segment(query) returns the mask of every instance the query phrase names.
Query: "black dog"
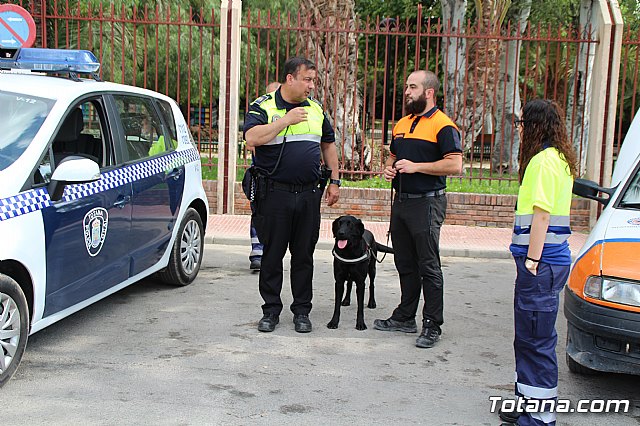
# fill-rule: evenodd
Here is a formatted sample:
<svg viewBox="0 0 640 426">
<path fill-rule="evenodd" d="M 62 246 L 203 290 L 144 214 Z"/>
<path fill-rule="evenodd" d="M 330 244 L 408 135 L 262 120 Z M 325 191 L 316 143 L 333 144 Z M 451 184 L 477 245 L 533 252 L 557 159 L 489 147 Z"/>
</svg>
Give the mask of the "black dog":
<svg viewBox="0 0 640 426">
<path fill-rule="evenodd" d="M 358 305 L 357 310 L 356 329 L 363 330 L 367 329 L 364 319 L 364 312 L 363 308 L 364 302 L 365 280 L 368 274 L 370 282 L 368 308 L 376 308 L 374 292 L 374 281 L 376 273 L 376 258 L 378 251 L 386 253 L 393 253 L 393 249 L 376 242 L 372 233 L 364 228 L 362 221 L 352 216 L 341 216 L 334 221 L 332 226 L 333 234 L 336 240 L 333 251 L 334 259 L 333 263 L 335 283 L 335 307 L 333 316 L 327 327 L 334 330 L 338 327 L 340 316 L 340 305 L 348 306 L 350 302 L 350 297 L 352 282 L 356 282 L 356 294 Z M 347 282 L 347 292 L 341 304 L 344 291 L 344 283 Z"/>
</svg>

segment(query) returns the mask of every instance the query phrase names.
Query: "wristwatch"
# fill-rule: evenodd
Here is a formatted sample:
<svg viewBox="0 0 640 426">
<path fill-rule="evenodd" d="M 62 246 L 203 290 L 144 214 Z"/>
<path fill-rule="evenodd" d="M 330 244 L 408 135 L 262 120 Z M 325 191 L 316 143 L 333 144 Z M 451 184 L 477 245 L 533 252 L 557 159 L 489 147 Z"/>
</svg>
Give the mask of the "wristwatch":
<svg viewBox="0 0 640 426">
<path fill-rule="evenodd" d="M 528 257 L 527 257 L 524 264 L 525 264 L 525 268 L 529 269 L 530 270 L 537 267 L 539 263 L 539 260 L 532 259 Z"/>
<path fill-rule="evenodd" d="M 339 179 L 330 179 L 329 182 L 330 184 L 334 184 L 338 186 L 339 188 L 341 185 L 341 180 Z"/>
</svg>

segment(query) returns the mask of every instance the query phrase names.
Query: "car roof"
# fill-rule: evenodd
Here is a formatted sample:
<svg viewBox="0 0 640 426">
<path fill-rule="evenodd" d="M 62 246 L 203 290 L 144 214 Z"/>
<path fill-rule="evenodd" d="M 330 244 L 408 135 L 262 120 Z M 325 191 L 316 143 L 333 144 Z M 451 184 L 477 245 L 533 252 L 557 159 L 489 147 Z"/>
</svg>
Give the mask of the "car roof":
<svg viewBox="0 0 640 426">
<path fill-rule="evenodd" d="M 168 101 L 170 98 L 154 91 L 127 85 L 108 82 L 102 82 L 91 79 L 80 79 L 80 81 L 75 81 L 69 78 L 50 76 L 37 73 L 14 73 L 2 72 L 0 75 L 0 87 L 7 91 L 17 93 L 38 97 L 43 97 L 56 100 L 61 100 L 69 102 L 85 94 L 99 92 L 126 92 L 156 97 Z"/>
</svg>

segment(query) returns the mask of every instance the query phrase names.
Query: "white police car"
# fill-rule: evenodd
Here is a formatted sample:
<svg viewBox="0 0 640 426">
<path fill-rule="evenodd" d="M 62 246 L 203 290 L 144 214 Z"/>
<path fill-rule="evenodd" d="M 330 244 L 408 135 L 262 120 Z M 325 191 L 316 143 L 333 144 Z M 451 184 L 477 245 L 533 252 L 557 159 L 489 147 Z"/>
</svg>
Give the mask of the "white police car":
<svg viewBox="0 0 640 426">
<path fill-rule="evenodd" d="M 100 65 L 90 52 L 41 49 L 22 49 L 15 52 L 2 51 L 0 78 L 0 386 L 7 382 L 17 368 L 26 346 L 27 336 L 153 273 L 167 283 L 186 286 L 195 279 L 201 265 L 208 204 L 202 184 L 200 157 L 178 105 L 168 97 L 148 90 L 101 81 L 93 74 L 94 79 L 79 79 L 76 73 L 95 73 Z M 23 71 L 28 70 L 66 71 L 69 79 Z"/>
</svg>

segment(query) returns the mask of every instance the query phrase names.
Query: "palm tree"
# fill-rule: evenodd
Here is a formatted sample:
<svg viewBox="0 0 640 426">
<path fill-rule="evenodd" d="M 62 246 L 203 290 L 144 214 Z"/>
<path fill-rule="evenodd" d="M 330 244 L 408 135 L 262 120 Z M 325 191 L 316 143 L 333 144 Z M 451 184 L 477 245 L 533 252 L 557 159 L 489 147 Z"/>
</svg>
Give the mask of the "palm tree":
<svg viewBox="0 0 640 426">
<path fill-rule="evenodd" d="M 470 87 L 465 90 L 466 97 L 456 117 L 456 121 L 462 125 L 465 142 L 465 149 L 469 148 L 478 135 L 493 133 L 493 107 L 495 100 L 495 84 L 498 70 L 496 65 L 499 57 L 500 44 L 497 39 L 508 8 L 512 0 L 475 0 L 477 19 L 476 25 L 477 35 L 472 39 L 467 60 L 468 65 L 467 70 Z M 491 38 L 486 36 L 491 34 Z"/>
<path fill-rule="evenodd" d="M 303 38 L 302 42 L 309 54 L 309 59 L 317 64 L 318 77 L 316 91 L 317 98 L 321 101 L 333 119 L 339 153 L 343 166 L 355 170 L 367 169 L 371 160 L 371 148 L 364 143 L 360 126 L 361 98 L 357 85 L 357 61 L 358 48 L 356 36 L 354 32 L 356 21 L 353 0 L 302 0 L 300 3 L 302 15 L 307 17 L 310 30 L 298 33 Z M 334 30 L 322 32 L 312 30 L 319 27 Z"/>
</svg>

